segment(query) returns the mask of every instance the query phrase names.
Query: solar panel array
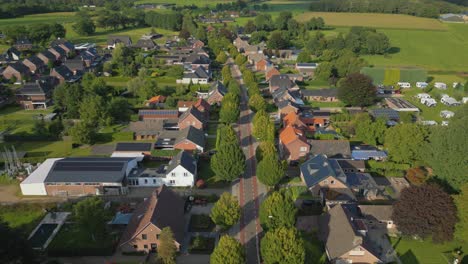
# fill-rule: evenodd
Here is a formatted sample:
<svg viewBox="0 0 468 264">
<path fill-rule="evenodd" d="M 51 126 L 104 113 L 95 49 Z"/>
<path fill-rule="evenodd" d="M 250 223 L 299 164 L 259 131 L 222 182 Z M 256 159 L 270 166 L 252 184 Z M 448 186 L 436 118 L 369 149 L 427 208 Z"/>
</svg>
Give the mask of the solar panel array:
<svg viewBox="0 0 468 264">
<path fill-rule="evenodd" d="M 163 116 L 172 115 L 178 115 L 178 110 L 140 110 L 139 113 L 139 115 L 159 115 Z"/>
<path fill-rule="evenodd" d="M 55 166 L 53 170 L 56 171 L 70 171 L 68 172 L 77 171 L 120 171 L 122 170 L 124 166 L 124 162 L 90 162 L 92 161 L 80 162 L 58 161 Z"/>
</svg>

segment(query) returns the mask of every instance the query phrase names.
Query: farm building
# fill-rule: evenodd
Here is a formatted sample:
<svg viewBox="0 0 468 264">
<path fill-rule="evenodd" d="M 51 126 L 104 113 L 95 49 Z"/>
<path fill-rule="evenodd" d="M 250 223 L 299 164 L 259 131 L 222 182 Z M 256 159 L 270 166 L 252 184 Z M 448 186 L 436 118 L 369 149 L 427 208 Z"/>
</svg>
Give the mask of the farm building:
<svg viewBox="0 0 468 264">
<path fill-rule="evenodd" d="M 20 187 L 23 195 L 73 196 L 100 195 L 112 194 L 115 195 L 127 193 L 127 178 L 131 171 L 138 166 L 135 158 L 92 158 L 84 157 L 82 158 L 60 158 L 48 159 L 44 162 L 21 183 Z"/>
<path fill-rule="evenodd" d="M 379 108 L 377 109 L 373 109 L 369 111 L 369 113 L 374 119 L 383 118 L 388 121 L 392 121 L 399 122 L 400 118 L 398 111 L 392 109 L 384 108 Z"/>
<path fill-rule="evenodd" d="M 116 144 L 116 147 L 114 151 L 111 156 L 112 157 L 129 157 L 136 158 L 138 162 L 143 160 L 145 156 L 147 156 L 151 155 L 152 145 L 151 143 L 138 143 L 130 142 L 128 143 L 122 142 Z"/>
<path fill-rule="evenodd" d="M 401 112 L 419 112 L 420 110 L 415 106 L 409 102 L 403 99 L 399 98 L 385 98 L 386 104 L 392 109 Z"/>
</svg>

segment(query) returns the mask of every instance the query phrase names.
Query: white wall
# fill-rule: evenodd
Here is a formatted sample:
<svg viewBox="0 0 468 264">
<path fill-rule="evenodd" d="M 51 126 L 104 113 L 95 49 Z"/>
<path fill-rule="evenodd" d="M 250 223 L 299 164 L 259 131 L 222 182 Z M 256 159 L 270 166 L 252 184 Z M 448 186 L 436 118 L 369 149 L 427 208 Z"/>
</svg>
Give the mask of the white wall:
<svg viewBox="0 0 468 264">
<path fill-rule="evenodd" d="M 183 187 L 187 187 L 187 186 L 191 187 L 194 185 L 196 176 L 193 175 L 184 168 L 179 165 L 172 171 L 167 173 L 166 177 L 137 177 L 138 185 L 129 185 L 135 187 L 155 187 L 160 186 L 164 184 L 168 186 Z M 130 178 L 129 181 L 135 180 L 135 178 Z M 183 176 L 185 172 L 187 176 Z M 171 174 L 174 173 L 174 176 Z"/>
<path fill-rule="evenodd" d="M 47 194 L 44 183 L 21 183 L 20 185 L 21 191 L 23 195 L 47 195 Z"/>
</svg>

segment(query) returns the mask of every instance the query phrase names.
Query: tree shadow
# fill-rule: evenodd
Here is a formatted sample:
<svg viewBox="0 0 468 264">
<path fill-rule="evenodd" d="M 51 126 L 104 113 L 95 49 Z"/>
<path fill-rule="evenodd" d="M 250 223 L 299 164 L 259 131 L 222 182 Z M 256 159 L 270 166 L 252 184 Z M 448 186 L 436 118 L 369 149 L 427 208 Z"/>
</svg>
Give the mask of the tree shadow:
<svg viewBox="0 0 468 264">
<path fill-rule="evenodd" d="M 389 54 L 395 54 L 400 52 L 402 50 L 398 47 L 390 47 L 387 52 Z"/>
<path fill-rule="evenodd" d="M 412 251 L 413 250 L 409 250 L 404 253 L 404 254 L 400 256 L 400 259 L 402 259 L 402 262 L 405 263 L 419 264 L 420 263 L 415 255 Z"/>
</svg>

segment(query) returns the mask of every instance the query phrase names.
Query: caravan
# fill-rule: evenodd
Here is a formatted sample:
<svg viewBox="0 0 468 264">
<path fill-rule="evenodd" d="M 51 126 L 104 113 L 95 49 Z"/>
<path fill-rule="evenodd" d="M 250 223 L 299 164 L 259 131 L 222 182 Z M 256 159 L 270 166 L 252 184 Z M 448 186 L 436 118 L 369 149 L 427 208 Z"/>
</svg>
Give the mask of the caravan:
<svg viewBox="0 0 468 264">
<path fill-rule="evenodd" d="M 411 84 L 408 82 L 398 82 L 397 85 L 401 88 L 411 88 Z"/>
</svg>

